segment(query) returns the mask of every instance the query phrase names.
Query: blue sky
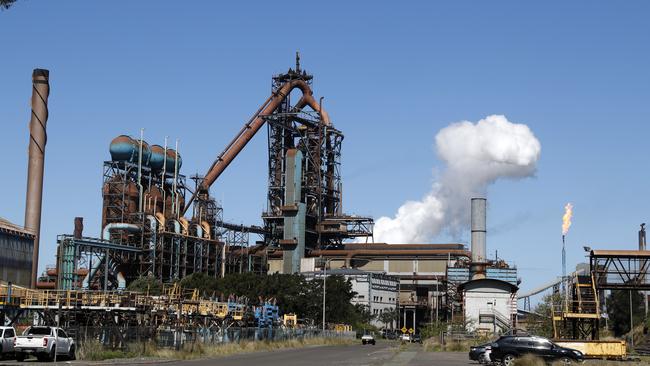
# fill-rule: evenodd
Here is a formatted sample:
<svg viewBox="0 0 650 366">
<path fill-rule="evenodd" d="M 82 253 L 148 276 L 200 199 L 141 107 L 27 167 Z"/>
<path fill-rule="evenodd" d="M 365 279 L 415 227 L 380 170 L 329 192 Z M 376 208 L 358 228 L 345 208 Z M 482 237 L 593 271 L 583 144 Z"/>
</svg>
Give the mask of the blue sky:
<svg viewBox="0 0 650 366">
<path fill-rule="evenodd" d="M 101 208 L 101 161 L 108 159 L 108 143 L 117 134 L 137 135 L 142 127 L 149 143 L 162 143 L 165 135 L 180 140 L 184 174 L 202 173 L 270 92 L 270 76 L 293 66 L 295 50 L 300 50 L 304 67 L 315 75 L 314 90 L 324 101 L 335 125 L 345 133 L 343 162 L 345 211 L 374 216 L 392 216 L 404 200 L 421 198 L 431 187 L 434 169 L 442 169 L 433 149 L 435 132 L 459 120 L 476 121 L 490 114 L 505 114 L 510 121 L 528 124 L 543 146 L 535 179 L 499 182 L 489 189 L 488 251 L 517 264 L 526 290 L 561 274 L 560 229 L 564 203 L 571 201 L 575 207 L 574 224 L 567 238 L 569 266 L 583 259 L 582 245 L 598 248 L 635 248 L 638 224 L 648 220 L 648 145 L 650 110 L 650 3 L 643 1 L 609 2 L 594 1 L 498 2 L 459 1 L 447 2 L 193 2 L 149 1 L 111 2 L 19 0 L 13 8 L 0 12 L 0 119 L 3 141 L 0 216 L 22 224 L 25 190 L 31 69 L 40 67 L 51 69 L 49 138 L 47 147 L 41 266 L 54 263 L 56 234 L 72 232 L 74 216 L 84 216 L 87 235 L 99 235 Z M 223 202 L 226 218 L 233 222 L 258 223 L 265 204 L 266 133 L 255 138 L 211 190 Z M 435 242 L 450 241 L 444 235 Z"/>
</svg>

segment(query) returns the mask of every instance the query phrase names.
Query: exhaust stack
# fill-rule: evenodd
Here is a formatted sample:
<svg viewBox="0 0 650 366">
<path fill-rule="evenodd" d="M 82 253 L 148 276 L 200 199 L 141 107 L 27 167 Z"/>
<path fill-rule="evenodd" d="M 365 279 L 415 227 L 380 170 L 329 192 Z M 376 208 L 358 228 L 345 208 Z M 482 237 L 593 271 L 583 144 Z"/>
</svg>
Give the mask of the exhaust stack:
<svg viewBox="0 0 650 366">
<path fill-rule="evenodd" d="M 25 228 L 33 232 L 35 236 L 33 250 L 31 274 L 31 287 L 34 288 L 37 280 L 41 216 L 43 181 L 45 147 L 47 140 L 46 126 L 48 117 L 48 98 L 50 89 L 49 82 L 49 71 L 44 69 L 34 69 L 32 77 L 33 81 L 32 97 L 31 102 L 31 118 L 29 126 L 30 132 L 27 185 L 25 215 Z"/>
<path fill-rule="evenodd" d="M 645 223 L 643 223 L 640 225 L 640 229 L 638 233 L 639 243 L 639 250 L 641 251 L 645 251 L 646 249 L 646 238 Z"/>
<path fill-rule="evenodd" d="M 471 267 L 472 271 L 472 279 L 480 279 L 485 278 L 486 250 L 486 198 L 471 198 L 471 256 L 472 262 Z"/>
</svg>

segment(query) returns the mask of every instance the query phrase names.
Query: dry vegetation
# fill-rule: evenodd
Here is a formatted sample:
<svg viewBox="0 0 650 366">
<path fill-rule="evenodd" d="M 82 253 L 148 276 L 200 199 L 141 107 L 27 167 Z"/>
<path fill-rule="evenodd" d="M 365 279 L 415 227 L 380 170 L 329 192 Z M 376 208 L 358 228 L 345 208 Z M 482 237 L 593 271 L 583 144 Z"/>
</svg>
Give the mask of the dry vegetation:
<svg viewBox="0 0 650 366">
<path fill-rule="evenodd" d="M 348 345 L 357 343 L 354 339 L 344 338 L 310 338 L 306 339 L 297 339 L 271 342 L 259 341 L 248 341 L 237 343 L 215 344 L 207 344 L 197 343 L 184 345 L 180 350 L 168 349 L 159 349 L 152 342 L 130 344 L 125 351 L 117 350 L 107 350 L 98 342 L 87 342 L 78 350 L 78 358 L 82 360 L 93 361 L 123 358 L 143 358 L 184 360 L 202 358 L 216 358 L 236 354 L 266 351 L 271 351 L 309 346 L 332 345 Z"/>
</svg>

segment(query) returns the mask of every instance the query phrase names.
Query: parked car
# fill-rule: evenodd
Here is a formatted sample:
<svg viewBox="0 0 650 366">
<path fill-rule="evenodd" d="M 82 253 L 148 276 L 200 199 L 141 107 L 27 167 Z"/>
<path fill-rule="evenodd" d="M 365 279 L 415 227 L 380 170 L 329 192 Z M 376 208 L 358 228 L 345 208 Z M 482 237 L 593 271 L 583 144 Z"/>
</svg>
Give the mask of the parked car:
<svg viewBox="0 0 650 366">
<path fill-rule="evenodd" d="M 422 344 L 422 339 L 420 334 L 413 334 L 411 338 L 411 342 L 414 343 L 418 343 Z"/>
<path fill-rule="evenodd" d="M 364 334 L 361 339 L 363 345 L 370 344 L 375 345 L 375 340 L 373 335 L 369 333 L 365 334 Z"/>
<path fill-rule="evenodd" d="M 389 331 L 391 332 L 387 332 L 386 337 L 386 338 L 390 340 L 394 340 L 398 339 L 398 333 L 394 331 Z"/>
<path fill-rule="evenodd" d="M 2 326 L 0 329 L 0 359 L 5 357 L 6 355 L 15 353 L 14 352 L 15 330 L 13 327 Z"/>
<path fill-rule="evenodd" d="M 471 346 L 470 348 L 469 355 L 469 359 L 473 361 L 477 361 L 481 363 L 481 359 L 485 359 L 485 355 L 487 347 L 490 346 L 490 343 L 486 343 L 488 344 L 483 344 L 475 346 Z"/>
<path fill-rule="evenodd" d="M 495 342 L 490 345 L 490 360 L 493 362 L 499 362 L 504 366 L 513 366 L 517 358 L 522 356 L 528 354 L 538 357 L 549 363 L 559 360 L 565 364 L 569 364 L 573 362 L 583 362 L 584 356 L 581 351 L 562 347 L 543 337 L 531 336 L 502 336 Z"/>
<path fill-rule="evenodd" d="M 71 360 L 75 360 L 75 343 L 73 338 L 69 337 L 63 329 L 55 327 L 41 326 L 31 326 L 24 331 L 23 335 L 15 337 L 14 345 L 15 357 L 17 361 L 21 362 L 30 355 L 35 355 L 39 361 L 51 361 L 60 356 L 63 356 Z"/>
<path fill-rule="evenodd" d="M 409 333 L 405 333 L 400 336 L 400 340 L 403 342 L 410 342 L 411 340 L 411 335 Z"/>
</svg>

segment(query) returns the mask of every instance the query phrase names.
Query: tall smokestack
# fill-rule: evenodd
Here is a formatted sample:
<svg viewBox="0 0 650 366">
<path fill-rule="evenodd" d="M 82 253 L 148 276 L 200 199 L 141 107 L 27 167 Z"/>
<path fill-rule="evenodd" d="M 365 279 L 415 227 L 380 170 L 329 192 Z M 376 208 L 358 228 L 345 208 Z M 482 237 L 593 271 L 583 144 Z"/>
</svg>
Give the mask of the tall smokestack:
<svg viewBox="0 0 650 366">
<path fill-rule="evenodd" d="M 646 250 L 646 238 L 645 223 L 643 223 L 640 225 L 640 229 L 638 233 L 639 243 L 639 250 Z"/>
<path fill-rule="evenodd" d="M 49 71 L 44 69 L 34 69 L 33 74 L 33 86 L 31 103 L 32 113 L 29 127 L 30 131 L 29 153 L 27 186 L 25 216 L 25 228 L 35 233 L 32 262 L 32 272 L 31 287 L 36 285 L 38 265 L 40 233 L 44 163 L 45 146 L 47 141 L 46 127 L 48 116 L 48 98 L 50 89 L 49 84 Z"/>
<path fill-rule="evenodd" d="M 471 243 L 472 265 L 472 279 L 479 279 L 485 277 L 486 247 L 486 198 L 471 198 Z"/>
</svg>

